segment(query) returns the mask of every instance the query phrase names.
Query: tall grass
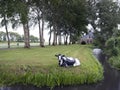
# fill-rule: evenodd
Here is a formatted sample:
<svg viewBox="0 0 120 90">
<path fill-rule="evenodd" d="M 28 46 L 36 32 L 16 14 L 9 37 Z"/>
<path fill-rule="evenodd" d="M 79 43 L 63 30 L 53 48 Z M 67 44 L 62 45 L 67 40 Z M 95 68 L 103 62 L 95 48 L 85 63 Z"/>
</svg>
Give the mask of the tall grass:
<svg viewBox="0 0 120 90">
<path fill-rule="evenodd" d="M 102 66 L 99 62 L 93 55 L 91 49 L 87 46 L 73 45 L 69 45 L 71 46 L 60 46 L 50 47 L 48 46 L 44 48 L 35 47 L 30 49 L 31 50 L 22 49 L 2 50 L 0 52 L 0 85 L 12 85 L 17 84 L 30 85 L 34 85 L 40 87 L 46 86 L 51 88 L 56 86 L 73 85 L 78 85 L 88 83 L 86 84 L 95 83 L 103 79 L 103 70 Z M 81 65 L 77 67 L 67 67 L 69 68 L 60 67 L 58 66 L 58 62 L 56 57 L 53 56 L 56 54 L 57 54 L 60 53 L 80 59 Z"/>
</svg>

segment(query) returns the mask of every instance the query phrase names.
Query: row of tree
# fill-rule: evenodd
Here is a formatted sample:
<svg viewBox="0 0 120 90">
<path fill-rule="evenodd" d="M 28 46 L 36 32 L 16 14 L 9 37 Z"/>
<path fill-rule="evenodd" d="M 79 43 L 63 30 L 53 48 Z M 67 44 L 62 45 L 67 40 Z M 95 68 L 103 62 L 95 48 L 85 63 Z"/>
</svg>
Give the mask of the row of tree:
<svg viewBox="0 0 120 90">
<path fill-rule="evenodd" d="M 14 28 L 20 25 L 20 23 L 23 27 L 24 33 L 24 38 L 25 48 L 30 48 L 30 37 L 29 32 L 30 26 L 33 26 L 38 25 L 39 29 L 40 45 L 42 47 L 44 47 L 44 40 L 43 36 L 44 26 L 45 22 L 48 22 L 48 28 L 50 28 L 50 34 L 49 43 L 51 39 L 51 33 L 53 33 L 53 41 L 52 45 L 57 45 L 57 39 L 60 45 L 61 43 L 61 36 L 63 35 L 65 36 L 66 44 L 67 44 L 68 35 L 70 38 L 70 43 L 75 43 L 78 38 L 81 34 L 83 32 L 87 32 L 86 26 L 89 24 L 91 24 L 96 34 L 96 38 L 100 44 L 101 42 L 104 43 L 100 45 L 104 45 L 105 41 L 109 38 L 111 37 L 114 32 L 113 28 L 117 27 L 117 25 L 120 21 L 119 15 L 120 13 L 120 8 L 118 2 L 113 2 L 113 0 L 0 0 L 0 16 L 2 20 L 1 22 L 1 26 L 5 26 L 8 43 L 8 48 L 10 48 L 10 43 L 8 29 L 8 24 L 11 23 L 12 23 L 12 27 Z"/>
<path fill-rule="evenodd" d="M 8 32 L 10 41 L 13 42 L 24 42 L 24 35 L 21 35 L 17 33 L 13 32 Z M 0 32 L 0 42 L 6 42 L 7 40 L 7 36 L 5 32 L 1 31 Z M 35 42 L 33 43 L 39 42 L 39 39 L 36 37 L 32 35 L 30 35 L 30 42 Z"/>
<path fill-rule="evenodd" d="M 7 26 L 9 22 L 11 22 L 13 28 L 22 24 L 24 32 L 24 36 L 25 48 L 29 48 L 30 47 L 29 40 L 29 29 L 31 25 L 38 25 L 39 29 L 40 44 L 43 48 L 44 44 L 43 34 L 44 28 L 44 22 L 48 22 L 48 26 L 50 29 L 50 35 L 52 31 L 54 36 L 53 40 L 53 43 L 51 44 L 56 45 L 57 43 L 57 37 L 59 37 L 59 44 L 61 44 L 61 35 L 64 34 L 67 39 L 69 34 L 72 39 L 72 36 L 76 37 L 77 34 L 77 37 L 80 33 L 80 29 L 84 30 L 84 29 L 87 24 L 86 18 L 86 14 L 85 1 L 83 0 L 45 0 L 0 0 L 0 15 L 2 19 L 1 24 L 1 26 L 5 26 L 7 36 L 8 40 L 8 48 L 10 48 L 10 42 L 9 38 L 8 27 Z"/>
</svg>

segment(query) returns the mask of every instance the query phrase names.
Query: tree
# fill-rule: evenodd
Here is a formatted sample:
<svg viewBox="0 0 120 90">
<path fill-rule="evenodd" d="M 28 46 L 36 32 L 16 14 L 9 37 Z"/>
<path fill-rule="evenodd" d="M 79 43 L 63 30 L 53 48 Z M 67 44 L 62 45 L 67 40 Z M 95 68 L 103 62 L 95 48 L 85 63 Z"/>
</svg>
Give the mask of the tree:
<svg viewBox="0 0 120 90">
<path fill-rule="evenodd" d="M 9 32 L 10 40 L 13 41 L 18 41 L 21 36 L 17 33 L 13 32 Z"/>
<path fill-rule="evenodd" d="M 38 42 L 38 38 L 32 35 L 30 35 L 30 42 L 35 42 L 33 43 Z"/>
<path fill-rule="evenodd" d="M 99 33 L 97 30 L 96 33 L 97 31 L 96 35 L 97 33 L 96 38 L 97 40 L 97 38 L 101 39 L 97 41 L 101 41 L 100 42 L 101 47 L 103 47 L 105 46 L 105 42 L 110 38 L 111 38 L 114 32 L 113 29 L 117 27 L 118 22 L 119 24 L 120 17 L 119 19 L 119 14 L 120 10 L 116 2 L 114 2 L 111 0 L 102 0 L 97 4 L 98 12 L 98 18 L 99 16 L 98 24 L 98 28 L 100 28 L 100 29 Z"/>
<path fill-rule="evenodd" d="M 12 1 L 10 0 L 0 0 L 0 18 L 2 18 L 1 23 L 2 28 L 4 25 L 5 27 L 7 38 L 8 44 L 8 48 L 10 48 L 10 42 L 8 30 L 8 26 L 10 19 L 12 10 L 14 10 L 10 7 L 14 7 L 12 5 Z"/>
<path fill-rule="evenodd" d="M 98 23 L 95 23 L 98 21 L 99 17 L 98 18 L 99 13 L 98 12 L 97 5 L 99 1 L 100 0 L 87 0 L 87 18 L 88 22 L 92 27 L 94 30 L 95 32 L 98 26 Z"/>
<path fill-rule="evenodd" d="M 48 28 L 50 29 L 49 34 L 50 35 L 49 38 L 49 45 L 51 45 L 51 38 L 52 34 L 51 36 L 52 32 L 52 28 L 51 24 L 48 24 Z"/>
<path fill-rule="evenodd" d="M 24 35 L 24 43 L 25 43 L 24 47 L 26 48 L 30 48 L 29 33 L 29 17 L 30 3 L 32 1 L 28 0 L 23 0 L 25 1 L 21 0 L 15 0 L 14 2 L 13 0 L 14 8 L 14 9 L 12 21 L 13 26 L 16 26 L 18 24 L 22 24 L 23 25 Z"/>
<path fill-rule="evenodd" d="M 43 47 L 44 47 L 44 38 L 43 34 L 44 30 L 44 23 L 45 19 L 44 21 L 45 13 L 45 8 L 46 2 L 45 4 L 46 0 L 33 0 L 32 3 L 33 3 L 32 6 L 32 10 L 34 14 L 33 13 L 34 17 L 33 15 L 33 20 L 35 24 L 38 24 L 39 30 L 40 46 Z M 42 23 L 42 28 L 41 25 L 41 21 Z"/>
<path fill-rule="evenodd" d="M 112 0 L 87 0 L 87 7 L 88 15 L 87 13 L 88 17 L 87 19 L 89 23 L 90 24 L 91 24 L 93 28 L 95 36 L 95 44 L 101 48 L 103 48 L 105 45 L 106 40 L 107 40 L 112 37 L 112 36 L 114 32 L 114 30 L 113 29 L 117 27 L 117 25 L 120 21 L 119 14 L 120 16 L 120 9 L 118 5 L 118 2 L 116 2 Z"/>
<path fill-rule="evenodd" d="M 4 41 L 4 36 L 6 39 L 6 33 L 2 31 L 0 31 L 0 41 Z"/>
<path fill-rule="evenodd" d="M 49 13 L 47 16 L 47 20 L 51 22 L 54 30 L 53 36 L 54 35 L 53 41 L 53 45 L 56 45 L 57 43 L 57 36 L 61 36 L 61 32 L 62 34 L 65 30 L 69 30 L 71 36 L 76 37 L 79 37 L 81 32 L 84 31 L 88 30 L 86 28 L 87 23 L 86 14 L 86 1 L 84 0 L 76 0 L 78 1 L 72 0 L 50 0 L 48 4 L 48 8 L 50 9 L 47 9 Z M 74 36 L 72 34 L 73 32 L 74 34 Z M 56 35 L 57 34 L 59 35 Z"/>
</svg>

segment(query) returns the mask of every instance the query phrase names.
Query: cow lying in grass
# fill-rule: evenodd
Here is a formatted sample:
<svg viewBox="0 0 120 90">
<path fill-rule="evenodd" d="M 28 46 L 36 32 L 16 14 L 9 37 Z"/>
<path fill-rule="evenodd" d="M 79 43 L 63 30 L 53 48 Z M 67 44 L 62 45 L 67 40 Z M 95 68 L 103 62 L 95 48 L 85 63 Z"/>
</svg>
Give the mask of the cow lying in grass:
<svg viewBox="0 0 120 90">
<path fill-rule="evenodd" d="M 80 64 L 80 63 L 79 59 L 70 57 L 66 57 L 65 55 L 59 54 L 54 56 L 58 57 L 59 62 L 59 66 L 63 67 L 74 66 L 79 66 Z"/>
</svg>

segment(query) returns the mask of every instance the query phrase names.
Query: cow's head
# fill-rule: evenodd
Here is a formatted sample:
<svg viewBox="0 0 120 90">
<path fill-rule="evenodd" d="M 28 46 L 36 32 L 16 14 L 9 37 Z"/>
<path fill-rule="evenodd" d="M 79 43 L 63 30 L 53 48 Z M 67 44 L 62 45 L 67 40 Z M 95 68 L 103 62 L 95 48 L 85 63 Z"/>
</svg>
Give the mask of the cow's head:
<svg viewBox="0 0 120 90">
<path fill-rule="evenodd" d="M 59 54 L 54 56 L 58 57 L 60 67 L 61 66 L 63 66 L 65 60 L 64 59 L 65 55 Z"/>
</svg>

